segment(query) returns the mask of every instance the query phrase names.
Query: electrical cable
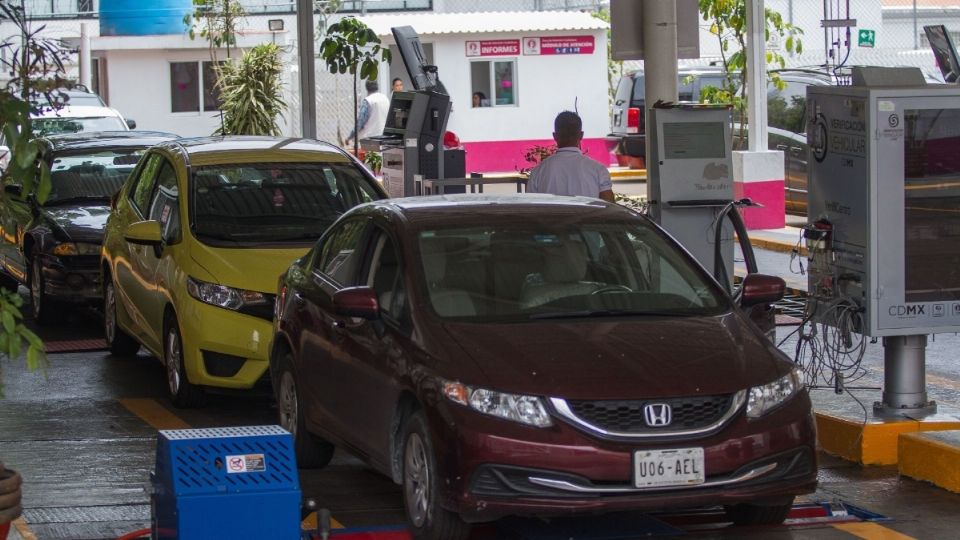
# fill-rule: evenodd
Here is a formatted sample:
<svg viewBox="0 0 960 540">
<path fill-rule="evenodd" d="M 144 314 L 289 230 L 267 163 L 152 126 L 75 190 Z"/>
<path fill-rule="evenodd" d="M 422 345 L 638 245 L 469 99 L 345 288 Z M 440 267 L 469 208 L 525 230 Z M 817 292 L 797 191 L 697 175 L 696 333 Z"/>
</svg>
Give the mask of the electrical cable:
<svg viewBox="0 0 960 540">
<path fill-rule="evenodd" d="M 150 528 L 144 528 L 121 535 L 115 540 L 133 540 L 149 536 L 152 532 Z"/>
</svg>

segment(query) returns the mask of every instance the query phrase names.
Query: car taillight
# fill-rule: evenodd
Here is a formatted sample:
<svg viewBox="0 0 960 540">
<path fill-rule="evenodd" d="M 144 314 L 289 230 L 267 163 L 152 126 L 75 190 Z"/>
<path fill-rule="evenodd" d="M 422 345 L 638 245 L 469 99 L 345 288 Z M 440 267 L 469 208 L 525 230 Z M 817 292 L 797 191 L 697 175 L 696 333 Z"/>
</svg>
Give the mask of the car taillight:
<svg viewBox="0 0 960 540">
<path fill-rule="evenodd" d="M 627 111 L 627 133 L 639 133 L 641 124 L 641 112 L 640 108 L 629 108 Z"/>
</svg>

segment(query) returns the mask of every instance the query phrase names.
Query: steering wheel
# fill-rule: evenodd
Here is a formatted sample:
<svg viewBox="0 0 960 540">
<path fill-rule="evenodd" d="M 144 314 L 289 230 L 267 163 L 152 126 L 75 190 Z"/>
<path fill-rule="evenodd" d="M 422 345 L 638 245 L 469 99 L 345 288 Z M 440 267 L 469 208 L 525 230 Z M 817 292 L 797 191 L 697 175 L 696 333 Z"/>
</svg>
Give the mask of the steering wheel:
<svg viewBox="0 0 960 540">
<path fill-rule="evenodd" d="M 590 293 L 592 295 L 608 293 L 616 292 L 623 293 L 630 293 L 634 292 L 631 288 L 624 285 L 615 284 L 613 285 L 606 285 L 599 288 Z"/>
</svg>

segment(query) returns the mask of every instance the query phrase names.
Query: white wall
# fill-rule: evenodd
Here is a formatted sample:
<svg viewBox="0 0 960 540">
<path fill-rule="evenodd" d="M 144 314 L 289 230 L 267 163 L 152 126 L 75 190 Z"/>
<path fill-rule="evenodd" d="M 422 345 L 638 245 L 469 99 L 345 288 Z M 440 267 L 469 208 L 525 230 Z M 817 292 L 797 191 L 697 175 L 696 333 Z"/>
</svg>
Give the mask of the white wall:
<svg viewBox="0 0 960 540">
<path fill-rule="evenodd" d="M 551 139 L 553 118 L 562 110 L 573 110 L 576 101 L 579 113 L 583 119 L 585 138 L 602 137 L 608 133 L 609 125 L 606 68 L 606 43 L 605 32 L 601 30 L 570 30 L 559 32 L 545 32 L 481 34 L 427 35 L 421 36 L 422 43 L 433 43 L 434 60 L 438 68 L 440 77 L 451 97 L 453 108 L 448 124 L 448 130 L 455 132 L 463 142 Z M 468 58 L 465 53 L 465 41 L 471 41 L 546 36 L 594 35 L 596 47 L 592 54 L 525 56 L 496 56 Z M 470 68 L 471 60 L 493 60 L 514 58 L 517 62 L 516 82 L 518 106 L 473 108 Z M 388 89 L 389 78 L 385 73 L 380 84 Z M 392 60 L 402 65 L 402 60 L 398 57 Z"/>
</svg>

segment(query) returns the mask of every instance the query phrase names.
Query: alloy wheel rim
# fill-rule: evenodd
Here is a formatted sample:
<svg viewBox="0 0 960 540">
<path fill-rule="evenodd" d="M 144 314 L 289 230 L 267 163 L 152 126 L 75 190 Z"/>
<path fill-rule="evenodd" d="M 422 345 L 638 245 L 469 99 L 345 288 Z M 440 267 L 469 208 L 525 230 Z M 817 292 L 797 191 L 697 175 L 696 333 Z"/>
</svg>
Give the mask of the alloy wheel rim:
<svg viewBox="0 0 960 540">
<path fill-rule="evenodd" d="M 30 289 L 31 293 L 31 300 L 35 316 L 39 316 L 41 309 L 42 274 L 39 262 L 34 262 Z"/>
<path fill-rule="evenodd" d="M 114 341 L 114 326 L 116 318 L 115 311 L 115 302 L 114 291 L 112 285 L 108 285 L 106 289 L 105 314 L 104 312 L 105 332 L 106 342 L 111 345 Z"/>
<path fill-rule="evenodd" d="M 168 384 L 169 390 L 172 396 L 176 396 L 179 391 L 181 382 L 180 377 L 181 350 L 179 336 L 175 329 L 171 328 L 168 333 L 167 344 L 167 358 L 166 365 Z"/>
<path fill-rule="evenodd" d="M 409 518 L 415 527 L 423 526 L 427 517 L 430 491 L 430 472 L 427 462 L 426 450 L 420 435 L 412 432 L 407 442 L 405 465 L 405 499 Z"/>
<path fill-rule="evenodd" d="M 285 371 L 281 377 L 279 408 L 281 426 L 296 437 L 297 433 L 298 413 L 296 385 L 292 375 L 289 371 Z"/>
</svg>

